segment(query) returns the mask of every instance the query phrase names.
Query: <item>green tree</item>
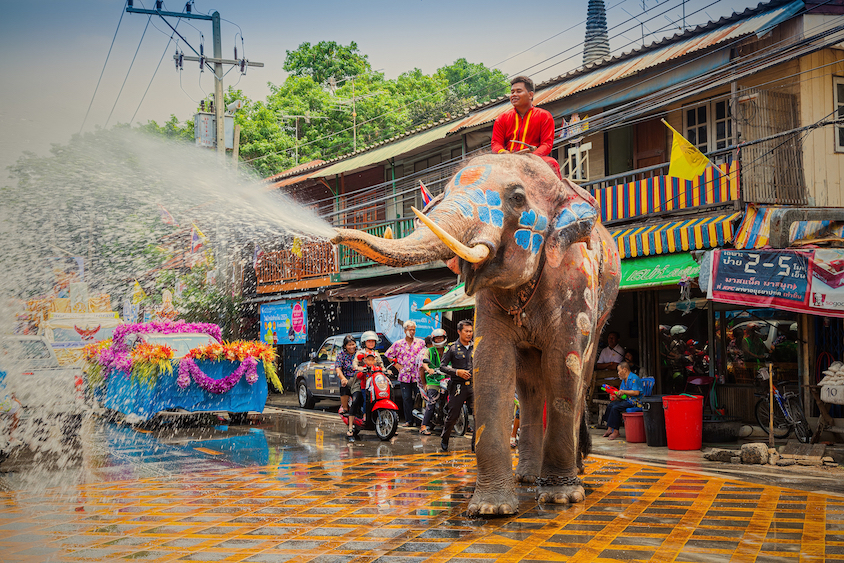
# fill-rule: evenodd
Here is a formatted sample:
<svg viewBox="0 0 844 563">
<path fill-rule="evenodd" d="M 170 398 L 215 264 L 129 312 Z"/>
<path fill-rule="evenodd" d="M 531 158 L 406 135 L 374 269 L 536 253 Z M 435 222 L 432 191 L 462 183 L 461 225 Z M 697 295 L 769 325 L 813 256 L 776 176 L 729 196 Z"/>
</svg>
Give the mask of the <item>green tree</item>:
<svg viewBox="0 0 844 563">
<path fill-rule="evenodd" d="M 295 76 L 310 76 L 316 84 L 325 84 L 331 77 L 338 83 L 350 77 L 359 75 L 372 70 L 367 56 L 360 53 L 357 44 L 353 41 L 347 46 L 341 45 L 333 41 L 322 41 L 314 45 L 304 41 L 295 51 L 287 50 L 283 69 Z"/>
<path fill-rule="evenodd" d="M 445 79 L 458 98 L 471 100 L 474 105 L 505 95 L 509 92 L 510 86 L 506 75 L 497 69 L 490 69 L 481 63 L 470 63 L 464 58 L 460 58 L 450 65 L 439 68 L 435 74 Z"/>
</svg>

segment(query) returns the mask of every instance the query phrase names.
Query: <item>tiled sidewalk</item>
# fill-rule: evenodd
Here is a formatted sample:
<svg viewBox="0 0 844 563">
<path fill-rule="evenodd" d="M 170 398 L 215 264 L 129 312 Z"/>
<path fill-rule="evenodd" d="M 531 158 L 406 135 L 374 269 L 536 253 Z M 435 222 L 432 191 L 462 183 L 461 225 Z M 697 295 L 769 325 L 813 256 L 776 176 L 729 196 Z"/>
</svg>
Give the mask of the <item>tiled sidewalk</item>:
<svg viewBox="0 0 844 563">
<path fill-rule="evenodd" d="M 592 459 L 587 466 L 587 501 L 575 506 L 537 506 L 533 491 L 522 486 L 521 511 L 516 517 L 490 520 L 468 519 L 463 514 L 474 485 L 474 457 L 461 452 L 295 465 L 280 464 L 257 468 L 218 469 L 174 477 L 98 483 L 42 493 L 0 492 L 0 559 L 4 561 L 97 561 L 123 559 L 157 561 L 372 562 L 576 561 L 753 562 L 844 561 L 844 499 L 780 488 L 755 485 L 603 459 Z"/>
</svg>

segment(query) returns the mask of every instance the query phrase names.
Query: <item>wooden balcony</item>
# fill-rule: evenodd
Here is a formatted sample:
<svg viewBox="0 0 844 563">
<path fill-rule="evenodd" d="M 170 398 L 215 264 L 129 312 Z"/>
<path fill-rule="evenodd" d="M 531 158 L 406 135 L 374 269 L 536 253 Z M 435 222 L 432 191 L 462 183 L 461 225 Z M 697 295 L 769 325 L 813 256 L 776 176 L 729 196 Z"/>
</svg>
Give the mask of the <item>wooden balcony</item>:
<svg viewBox="0 0 844 563">
<path fill-rule="evenodd" d="M 414 220 L 409 218 L 385 222 L 362 230 L 368 233 L 382 238 L 388 226 L 392 228 L 393 234 L 393 238 L 403 238 L 413 232 L 414 228 Z M 368 258 L 345 246 L 338 246 L 339 264 L 339 268 L 343 270 L 370 266 L 376 263 Z"/>
<path fill-rule="evenodd" d="M 256 270 L 258 283 L 258 293 L 268 293 L 298 289 L 304 289 L 323 286 L 332 283 L 331 275 L 338 273 L 338 266 L 337 253 L 333 245 L 328 242 L 310 242 L 302 244 L 300 252 L 294 253 L 292 249 L 285 249 L 280 251 L 266 252 L 259 258 Z"/>
</svg>

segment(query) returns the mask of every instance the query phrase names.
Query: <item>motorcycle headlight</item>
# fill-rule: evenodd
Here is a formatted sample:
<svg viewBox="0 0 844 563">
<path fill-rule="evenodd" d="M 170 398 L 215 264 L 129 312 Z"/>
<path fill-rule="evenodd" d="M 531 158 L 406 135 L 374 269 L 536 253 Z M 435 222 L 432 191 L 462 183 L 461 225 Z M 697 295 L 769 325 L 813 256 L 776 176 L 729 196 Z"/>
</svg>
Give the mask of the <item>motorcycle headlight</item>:
<svg viewBox="0 0 844 563">
<path fill-rule="evenodd" d="M 374 383 L 377 389 L 382 391 L 389 390 L 390 386 L 389 381 L 385 376 L 381 375 L 377 375 L 374 379 Z"/>
</svg>

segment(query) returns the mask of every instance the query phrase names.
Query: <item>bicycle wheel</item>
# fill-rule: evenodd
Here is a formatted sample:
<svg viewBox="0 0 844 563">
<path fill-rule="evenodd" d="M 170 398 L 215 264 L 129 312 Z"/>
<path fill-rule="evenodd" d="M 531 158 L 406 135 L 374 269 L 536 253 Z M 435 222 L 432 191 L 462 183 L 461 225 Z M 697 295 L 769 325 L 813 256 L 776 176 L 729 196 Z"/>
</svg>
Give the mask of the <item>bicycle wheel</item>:
<svg viewBox="0 0 844 563">
<path fill-rule="evenodd" d="M 778 405 L 775 401 L 774 410 L 774 432 L 773 434 L 775 438 L 785 438 L 791 433 L 791 426 Z M 758 401 L 755 408 L 755 412 L 757 421 L 763 430 L 769 434 L 769 399 L 766 395 Z"/>
<path fill-rule="evenodd" d="M 813 435 L 812 431 L 806 418 L 799 400 L 797 397 L 789 397 L 787 404 L 791 416 L 794 422 L 795 433 L 798 439 L 804 443 L 809 443 Z"/>
</svg>

